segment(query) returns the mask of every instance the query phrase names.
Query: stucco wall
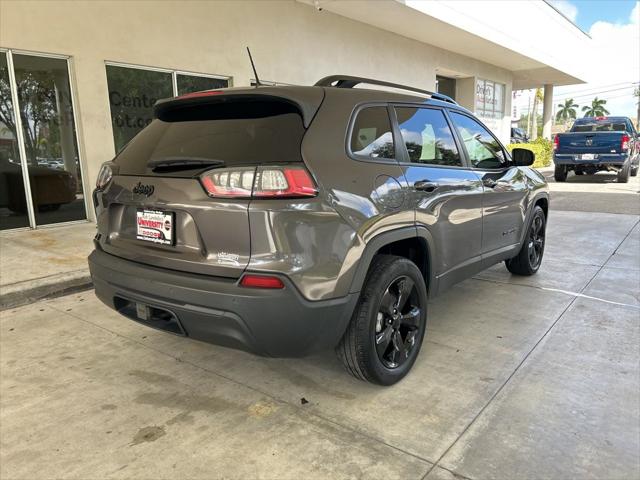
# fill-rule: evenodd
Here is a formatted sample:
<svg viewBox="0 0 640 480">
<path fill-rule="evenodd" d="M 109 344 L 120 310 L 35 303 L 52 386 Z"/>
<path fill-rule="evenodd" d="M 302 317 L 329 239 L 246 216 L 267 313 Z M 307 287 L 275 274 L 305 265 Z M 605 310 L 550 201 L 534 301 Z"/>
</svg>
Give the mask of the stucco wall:
<svg viewBox="0 0 640 480">
<path fill-rule="evenodd" d="M 499 134 L 504 141 L 508 136 L 512 75 L 509 71 L 324 11 L 319 13 L 312 7 L 292 1 L 164 2 L 133 1 L 125 2 L 0 2 L 0 47 L 72 56 L 72 79 L 76 92 L 76 109 L 79 120 L 78 135 L 85 176 L 85 191 L 90 192 L 101 163 L 110 159 L 114 152 L 104 61 L 111 61 L 230 76 L 235 86 L 248 85 L 252 74 L 244 47 L 250 46 L 261 77 L 286 83 L 311 84 L 323 76 L 339 73 L 379 78 L 429 89 L 435 89 L 435 70 L 441 68 L 496 81 L 506 84 L 506 116 Z"/>
</svg>

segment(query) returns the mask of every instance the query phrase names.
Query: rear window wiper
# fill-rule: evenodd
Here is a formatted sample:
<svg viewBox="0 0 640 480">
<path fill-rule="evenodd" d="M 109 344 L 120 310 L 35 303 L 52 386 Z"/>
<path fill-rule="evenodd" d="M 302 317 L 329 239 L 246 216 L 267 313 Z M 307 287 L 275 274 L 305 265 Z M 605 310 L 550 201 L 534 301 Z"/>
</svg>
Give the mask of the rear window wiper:
<svg viewBox="0 0 640 480">
<path fill-rule="evenodd" d="M 171 171 L 184 170 L 208 167 L 222 167 L 226 164 L 222 160 L 192 157 L 168 157 L 151 161 L 147 165 L 153 171 Z"/>
</svg>

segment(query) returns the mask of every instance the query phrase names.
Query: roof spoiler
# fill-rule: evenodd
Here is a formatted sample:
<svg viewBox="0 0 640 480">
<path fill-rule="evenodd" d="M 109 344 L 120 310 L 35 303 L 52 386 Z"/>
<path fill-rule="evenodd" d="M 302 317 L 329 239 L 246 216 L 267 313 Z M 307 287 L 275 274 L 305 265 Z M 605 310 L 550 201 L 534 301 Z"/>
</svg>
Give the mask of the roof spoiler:
<svg viewBox="0 0 640 480">
<path fill-rule="evenodd" d="M 262 101 L 267 102 L 281 102 L 290 104 L 300 112 L 305 128 L 308 128 L 324 97 L 323 89 L 314 89 L 295 87 L 284 90 L 277 87 L 261 87 L 257 88 L 244 88 L 213 90 L 192 93 L 176 97 L 158 100 L 153 107 L 155 118 L 166 121 L 180 111 L 194 106 L 215 105 L 233 103 Z"/>
<path fill-rule="evenodd" d="M 331 75 L 323 78 L 314 84 L 316 86 L 325 87 L 348 88 L 352 88 L 362 83 L 389 87 L 417 93 L 429 96 L 430 98 L 458 105 L 457 102 L 450 97 L 446 95 L 439 93 L 399 84 L 368 78 L 343 75 Z"/>
</svg>

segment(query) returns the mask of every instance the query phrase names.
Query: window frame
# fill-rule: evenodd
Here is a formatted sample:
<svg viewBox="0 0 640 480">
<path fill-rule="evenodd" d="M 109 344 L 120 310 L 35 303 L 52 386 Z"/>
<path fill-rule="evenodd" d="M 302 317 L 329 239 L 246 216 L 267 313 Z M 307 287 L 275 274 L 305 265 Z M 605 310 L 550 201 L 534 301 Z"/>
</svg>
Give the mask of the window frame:
<svg viewBox="0 0 640 480">
<path fill-rule="evenodd" d="M 452 108 L 447 108 L 447 113 L 455 113 L 467 117 L 482 126 L 497 143 L 500 146 L 506 161 L 506 165 L 494 168 L 486 168 L 475 167 L 472 162 L 457 126 L 453 118 L 450 118 L 451 123 L 454 127 L 454 134 L 462 145 L 465 158 L 469 169 L 479 171 L 492 171 L 497 172 L 506 170 L 513 167 L 512 157 L 502 143 L 482 121 L 473 115 L 465 111 Z"/>
<path fill-rule="evenodd" d="M 399 147 L 401 151 L 401 157 L 397 162 L 402 166 L 412 166 L 434 168 L 459 169 L 468 169 L 470 164 L 466 155 L 466 151 L 463 149 L 459 138 L 446 109 L 438 106 L 422 104 L 418 104 L 407 102 L 394 102 L 390 104 L 393 114 L 392 120 L 395 133 L 400 140 L 402 145 Z M 404 140 L 402 136 L 399 122 L 395 110 L 397 108 L 409 108 L 437 110 L 442 113 L 449 128 L 460 157 L 460 166 L 434 164 L 411 162 Z"/>
<path fill-rule="evenodd" d="M 347 157 L 353 160 L 361 162 L 375 163 L 388 165 L 391 164 L 399 164 L 398 158 L 401 154 L 398 143 L 398 137 L 394 122 L 395 114 L 391 105 L 387 102 L 373 102 L 365 102 L 357 104 L 352 111 L 349 121 L 345 139 L 345 150 Z M 372 107 L 382 107 L 386 109 L 393 141 L 394 147 L 395 158 L 392 159 L 384 157 L 375 158 L 356 154 L 351 149 L 351 140 L 358 115 L 362 110 Z"/>
<path fill-rule="evenodd" d="M 480 116 L 493 119 L 500 119 L 504 118 L 506 108 L 506 84 L 493 80 L 476 77 L 476 91 L 474 97 L 474 111 Z M 488 83 L 493 86 L 494 97 L 497 101 L 496 90 L 496 85 L 500 85 L 502 88 L 501 103 L 502 101 L 502 111 L 498 110 L 493 105 L 490 111 L 485 107 L 487 106 L 486 97 L 483 103 L 483 108 L 479 110 L 477 103 L 477 97 L 476 99 L 478 85 L 482 84 L 484 89 Z M 495 114 L 500 114 L 500 116 L 496 118 Z"/>
<path fill-rule="evenodd" d="M 227 80 L 228 84 L 225 88 L 229 88 L 233 86 L 232 76 L 194 72 L 185 70 L 149 66 L 145 65 L 125 63 L 121 62 L 105 60 L 104 63 L 105 67 L 104 72 L 106 78 L 107 66 L 111 66 L 125 68 L 158 72 L 171 74 L 173 97 L 178 96 L 177 81 L 177 77 L 178 75 L 217 79 L 222 80 Z"/>
</svg>

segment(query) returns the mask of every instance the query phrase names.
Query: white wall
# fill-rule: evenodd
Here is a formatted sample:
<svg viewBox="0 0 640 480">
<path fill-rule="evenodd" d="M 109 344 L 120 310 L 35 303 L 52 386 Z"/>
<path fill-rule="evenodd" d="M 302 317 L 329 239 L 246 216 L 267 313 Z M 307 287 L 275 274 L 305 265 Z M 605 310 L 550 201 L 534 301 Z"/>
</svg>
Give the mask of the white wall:
<svg viewBox="0 0 640 480">
<path fill-rule="evenodd" d="M 248 85 L 252 74 L 244 46 L 250 46 L 261 78 L 288 83 L 311 84 L 326 75 L 339 73 L 379 78 L 429 89 L 435 89 L 435 71 L 439 67 L 507 84 L 507 102 L 511 99 L 512 73 L 506 70 L 327 12 L 318 12 L 310 6 L 291 1 L 148 2 L 144 1 L 114 2 L 25 2 L 0 2 L 0 47 L 69 55 L 72 59 L 73 83 L 76 88 L 76 107 L 80 125 L 78 134 L 85 175 L 85 192 L 91 190 L 101 163 L 113 158 L 114 152 L 105 67 L 105 60 L 196 72 L 232 76 L 234 86 Z M 497 134 L 508 141 L 508 103 L 503 129 Z"/>
</svg>

